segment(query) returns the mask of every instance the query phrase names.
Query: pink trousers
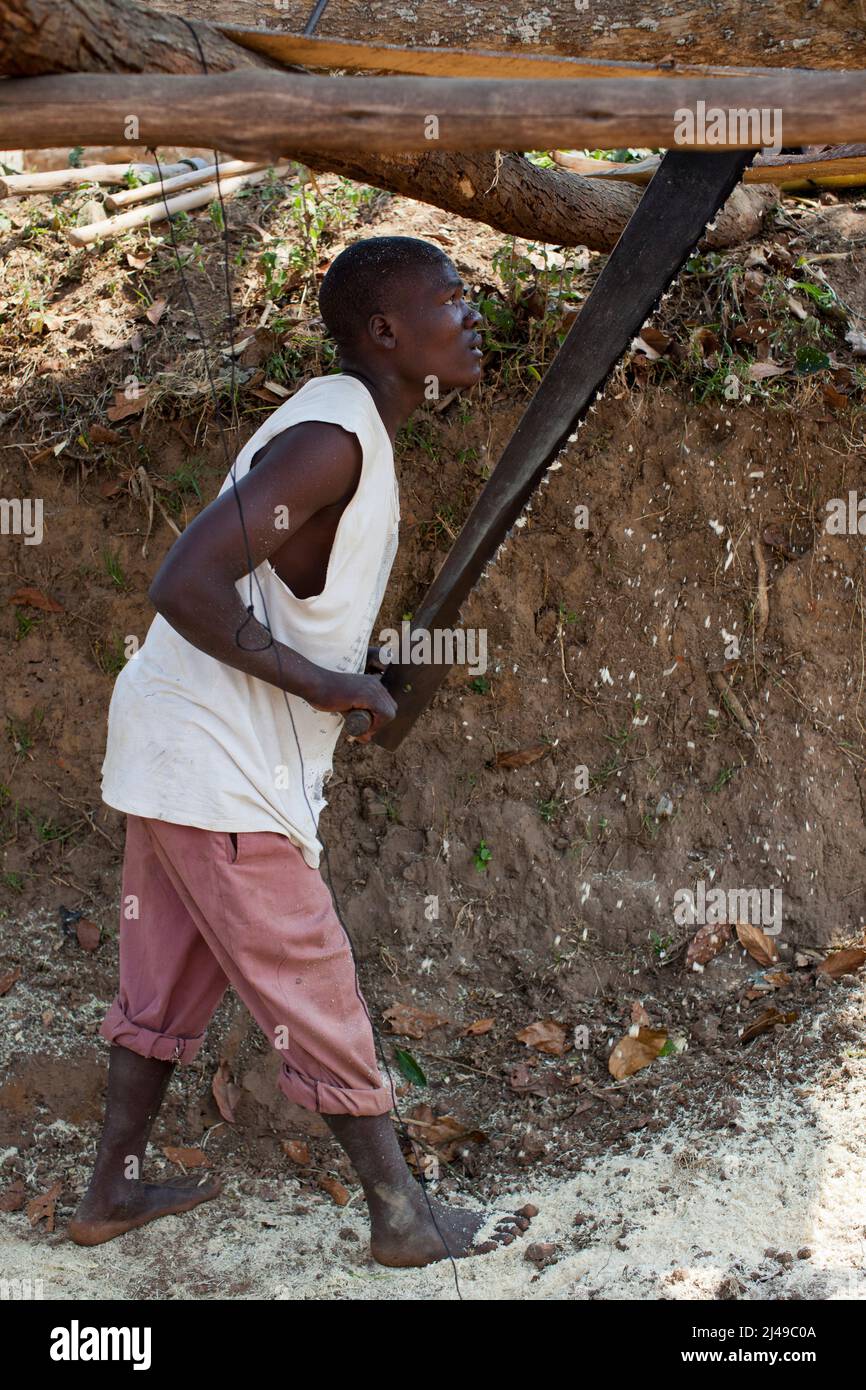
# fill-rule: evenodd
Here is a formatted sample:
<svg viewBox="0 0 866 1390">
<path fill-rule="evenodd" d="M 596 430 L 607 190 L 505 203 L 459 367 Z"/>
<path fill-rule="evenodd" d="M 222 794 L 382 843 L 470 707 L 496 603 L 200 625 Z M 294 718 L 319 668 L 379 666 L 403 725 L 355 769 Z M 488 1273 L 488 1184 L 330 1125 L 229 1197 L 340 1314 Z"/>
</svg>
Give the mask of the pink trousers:
<svg viewBox="0 0 866 1390">
<path fill-rule="evenodd" d="M 393 1099 L 378 1070 L 370 1019 L 359 991 L 350 947 L 321 874 L 306 864 L 299 848 L 281 834 L 269 831 L 228 834 L 128 815 L 120 919 L 120 990 L 100 1029 L 102 1036 L 143 1056 L 179 1062 L 191 1062 L 202 1043 L 206 1026 L 230 983 L 283 1059 L 279 1085 L 286 1096 L 303 1107 L 326 1114 L 385 1115 Z"/>
</svg>

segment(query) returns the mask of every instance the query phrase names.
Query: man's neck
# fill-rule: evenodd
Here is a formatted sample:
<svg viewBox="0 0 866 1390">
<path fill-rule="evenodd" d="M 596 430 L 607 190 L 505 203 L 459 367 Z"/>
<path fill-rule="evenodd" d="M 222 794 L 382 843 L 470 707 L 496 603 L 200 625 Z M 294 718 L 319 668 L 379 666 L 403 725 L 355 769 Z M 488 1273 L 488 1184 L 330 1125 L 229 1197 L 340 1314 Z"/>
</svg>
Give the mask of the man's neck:
<svg viewBox="0 0 866 1390">
<path fill-rule="evenodd" d="M 378 373 L 374 376 L 364 365 L 345 359 L 340 364 L 341 373 L 359 379 L 369 389 L 393 445 L 400 429 L 424 400 L 424 389 L 422 384 L 408 383 L 386 374 Z"/>
</svg>

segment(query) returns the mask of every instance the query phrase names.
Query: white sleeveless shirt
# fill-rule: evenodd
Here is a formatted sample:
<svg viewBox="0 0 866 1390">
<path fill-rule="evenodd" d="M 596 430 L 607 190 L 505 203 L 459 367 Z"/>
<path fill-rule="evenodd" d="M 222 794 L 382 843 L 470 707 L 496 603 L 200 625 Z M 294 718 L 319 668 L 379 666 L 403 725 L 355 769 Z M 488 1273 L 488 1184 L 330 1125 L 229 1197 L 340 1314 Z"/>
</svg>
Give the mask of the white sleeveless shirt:
<svg viewBox="0 0 866 1390">
<path fill-rule="evenodd" d="M 112 807 L 131 814 L 218 831 L 278 831 L 298 845 L 308 866 L 317 869 L 322 848 L 317 836 L 318 815 L 327 803 L 323 791 L 344 717 L 315 710 L 302 699 L 229 666 L 193 646 L 157 614 L 140 649 L 118 675 L 109 707 L 107 748 L 102 768 L 102 799 Z M 356 377 L 340 374 L 312 379 L 267 418 L 237 456 L 234 472 L 238 482 L 248 471 L 251 460 L 272 438 L 296 423 L 312 420 L 334 423 L 358 436 L 364 457 L 357 490 L 341 515 L 333 542 L 323 592 L 304 599 L 296 597 L 266 559 L 253 573 L 254 616 L 264 622 L 260 585 L 274 637 L 318 665 L 338 672 L 363 673 L 369 642 L 398 547 L 399 497 L 390 438 L 368 388 Z M 249 601 L 249 579 L 246 575 L 235 584 L 246 606 Z M 221 486 L 220 496 L 232 487 L 230 473 Z M 296 743 L 286 698 L 298 733 Z"/>
</svg>

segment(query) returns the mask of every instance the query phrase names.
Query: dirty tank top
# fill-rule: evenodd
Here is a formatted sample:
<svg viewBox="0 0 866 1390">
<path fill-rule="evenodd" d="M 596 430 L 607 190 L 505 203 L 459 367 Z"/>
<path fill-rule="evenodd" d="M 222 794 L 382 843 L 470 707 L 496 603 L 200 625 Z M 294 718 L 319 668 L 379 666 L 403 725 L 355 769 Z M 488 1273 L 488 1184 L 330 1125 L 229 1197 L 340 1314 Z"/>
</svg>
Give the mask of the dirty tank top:
<svg viewBox="0 0 866 1390">
<path fill-rule="evenodd" d="M 278 831 L 298 845 L 308 866 L 317 869 L 322 848 L 316 830 L 343 716 L 315 710 L 301 698 L 233 668 L 194 647 L 157 614 L 140 649 L 118 675 L 109 707 L 107 747 L 102 769 L 102 800 L 122 812 L 217 831 Z M 272 413 L 237 455 L 234 474 L 239 481 L 263 446 L 291 425 L 310 420 L 334 423 L 359 437 L 363 458 L 359 484 L 338 522 L 321 594 L 298 599 L 266 559 L 253 573 L 254 616 L 265 621 L 264 601 L 274 637 L 321 667 L 344 673 L 361 673 L 398 544 L 399 497 L 390 438 L 368 389 L 358 378 L 338 374 L 312 379 Z M 249 579 L 246 575 L 235 584 L 246 606 L 249 601 Z M 232 487 L 230 473 L 221 486 L 220 496 Z M 285 700 L 294 717 L 297 744 Z"/>
</svg>

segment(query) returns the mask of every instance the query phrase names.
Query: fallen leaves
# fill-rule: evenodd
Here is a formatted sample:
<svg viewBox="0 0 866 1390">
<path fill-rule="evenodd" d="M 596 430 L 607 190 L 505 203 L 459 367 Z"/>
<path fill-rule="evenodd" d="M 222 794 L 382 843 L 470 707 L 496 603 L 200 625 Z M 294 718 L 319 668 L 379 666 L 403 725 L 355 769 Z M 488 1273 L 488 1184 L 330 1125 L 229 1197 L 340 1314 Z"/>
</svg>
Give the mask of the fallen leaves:
<svg viewBox="0 0 866 1390">
<path fill-rule="evenodd" d="M 15 1212 L 21 1210 L 26 1204 L 26 1189 L 22 1179 L 16 1179 L 0 1197 L 0 1211 L 7 1212 Z"/>
<path fill-rule="evenodd" d="M 163 1145 L 163 1153 L 170 1162 L 187 1169 L 202 1167 L 207 1164 L 207 1154 L 199 1147 L 188 1147 Z"/>
<path fill-rule="evenodd" d="M 686 970 L 699 970 L 720 952 L 726 948 L 731 939 L 730 926 L 726 923 L 715 923 L 703 926 L 697 931 L 688 946 L 685 963 Z"/>
<path fill-rule="evenodd" d="M 147 403 L 148 393 L 146 389 L 140 389 L 134 394 L 128 397 L 124 391 L 120 390 L 115 393 L 115 403 L 106 412 L 108 419 L 115 421 L 119 421 L 143 412 Z"/>
<path fill-rule="evenodd" d="M 383 1013 L 383 1020 L 388 1023 L 392 1034 L 421 1040 L 428 1032 L 448 1024 L 448 1019 L 435 1013 L 421 1009 L 413 1005 L 398 1003 L 393 1005 Z"/>
<path fill-rule="evenodd" d="M 832 953 L 817 966 L 816 973 L 826 976 L 832 979 L 838 979 L 844 975 L 854 973 L 861 968 L 866 960 L 866 949 L 857 947 L 843 949 Z"/>
<path fill-rule="evenodd" d="M 0 998 L 8 993 L 21 976 L 21 971 L 20 967 L 16 967 L 0 976 Z"/>
<path fill-rule="evenodd" d="M 526 1045 L 550 1055 L 561 1056 L 570 1048 L 571 1044 L 567 1028 L 562 1024 L 552 1020 L 543 1020 L 531 1024 L 516 1033 L 515 1037 Z"/>
<path fill-rule="evenodd" d="M 310 1153 L 309 1148 L 306 1142 L 298 1140 L 282 1140 L 282 1146 L 283 1150 L 289 1159 L 298 1165 L 305 1166 L 310 1163 Z"/>
<path fill-rule="evenodd" d="M 616 1044 L 611 1053 L 608 1063 L 608 1070 L 615 1080 L 620 1080 L 651 1064 L 664 1050 L 668 1041 L 667 1031 L 639 1026 L 635 1035 L 631 1031 Z"/>
<path fill-rule="evenodd" d="M 798 1012 L 794 1010 L 783 1013 L 774 1007 L 770 1007 L 758 1019 L 743 1029 L 740 1035 L 740 1042 L 744 1044 L 750 1041 L 779 1024 L 786 1025 L 795 1021 L 798 1016 Z"/>
<path fill-rule="evenodd" d="M 37 588 L 29 587 L 21 587 L 9 598 L 8 602 L 17 606 L 29 606 L 48 613 L 63 613 L 64 609 L 60 604 Z"/>
<path fill-rule="evenodd" d="M 752 924 L 737 922 L 735 929 L 738 940 L 741 945 L 760 965 L 767 966 L 777 963 L 779 959 L 778 949 L 774 940 Z"/>
<path fill-rule="evenodd" d="M 320 1188 L 330 1195 L 335 1204 L 339 1206 L 346 1206 L 350 1200 L 350 1194 L 347 1188 L 337 1179 L 329 1176 L 319 1178 L 319 1184 Z"/>
<path fill-rule="evenodd" d="M 76 922 L 76 934 L 79 946 L 87 952 L 94 952 L 100 944 L 100 928 L 90 920 L 82 917 Z"/>
<path fill-rule="evenodd" d="M 507 751 L 496 756 L 495 766 L 505 768 L 517 768 L 529 765 L 539 760 L 551 751 L 551 744 L 538 744 L 523 749 Z"/>
<path fill-rule="evenodd" d="M 436 1115 L 432 1108 L 424 1103 L 418 1103 L 407 1117 L 406 1123 L 412 1138 L 420 1140 L 426 1148 L 433 1150 L 440 1161 L 449 1163 L 459 1156 L 461 1149 L 470 1142 L 483 1143 L 487 1141 L 487 1134 L 452 1115 Z"/>
<path fill-rule="evenodd" d="M 56 1205 L 63 1187 L 63 1182 L 58 1179 L 47 1192 L 32 1199 L 26 1206 L 26 1211 L 31 1227 L 36 1227 L 42 1220 L 46 1222 L 45 1230 L 49 1233 L 53 1232 L 55 1228 Z"/>
<path fill-rule="evenodd" d="M 492 1018 L 484 1018 L 473 1022 L 466 1027 L 463 1031 L 463 1036 L 480 1036 L 486 1034 L 493 1028 L 495 1020 Z"/>
<path fill-rule="evenodd" d="M 242 1093 L 241 1088 L 232 1080 L 229 1064 L 226 1060 L 221 1060 L 212 1082 L 212 1092 L 221 1115 L 229 1123 L 235 1123 L 235 1110 Z"/>
</svg>

